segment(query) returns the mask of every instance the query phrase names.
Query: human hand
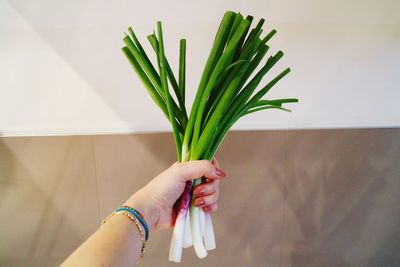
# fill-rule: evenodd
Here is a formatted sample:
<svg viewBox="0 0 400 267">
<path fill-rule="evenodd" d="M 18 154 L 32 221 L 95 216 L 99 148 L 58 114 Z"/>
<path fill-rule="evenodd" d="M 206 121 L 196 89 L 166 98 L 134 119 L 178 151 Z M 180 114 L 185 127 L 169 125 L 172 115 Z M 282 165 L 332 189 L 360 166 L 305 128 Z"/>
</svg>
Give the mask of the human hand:
<svg viewBox="0 0 400 267">
<path fill-rule="evenodd" d="M 183 192 L 187 181 L 205 176 L 206 182 L 196 187 L 193 192 L 195 196 L 194 205 L 202 208 L 207 212 L 215 212 L 217 209 L 217 202 L 219 194 L 219 180 L 225 177 L 225 172 L 220 169 L 217 161 L 215 160 L 212 162 L 204 160 L 181 163 L 175 163 L 166 170 L 157 176 L 144 187 L 129 198 L 124 204 L 133 207 L 142 213 L 151 230 L 152 229 L 160 229 L 173 227 L 176 219 L 177 212 L 174 205 Z"/>
</svg>

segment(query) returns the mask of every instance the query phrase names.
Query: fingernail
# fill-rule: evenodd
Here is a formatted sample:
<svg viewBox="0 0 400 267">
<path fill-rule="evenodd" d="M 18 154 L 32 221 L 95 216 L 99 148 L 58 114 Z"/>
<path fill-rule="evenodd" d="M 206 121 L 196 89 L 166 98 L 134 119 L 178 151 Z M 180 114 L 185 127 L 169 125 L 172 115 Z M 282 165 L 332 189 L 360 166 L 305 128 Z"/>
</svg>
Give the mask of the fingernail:
<svg viewBox="0 0 400 267">
<path fill-rule="evenodd" d="M 195 206 L 200 206 L 204 204 L 204 200 L 198 199 L 196 199 L 195 202 Z"/>
<path fill-rule="evenodd" d="M 222 170 L 218 168 L 216 168 L 216 174 L 221 177 L 225 177 L 226 175 L 226 173 Z"/>
<path fill-rule="evenodd" d="M 194 194 L 197 196 L 203 195 L 205 192 L 205 190 L 203 189 L 199 190 L 195 190 Z"/>
</svg>

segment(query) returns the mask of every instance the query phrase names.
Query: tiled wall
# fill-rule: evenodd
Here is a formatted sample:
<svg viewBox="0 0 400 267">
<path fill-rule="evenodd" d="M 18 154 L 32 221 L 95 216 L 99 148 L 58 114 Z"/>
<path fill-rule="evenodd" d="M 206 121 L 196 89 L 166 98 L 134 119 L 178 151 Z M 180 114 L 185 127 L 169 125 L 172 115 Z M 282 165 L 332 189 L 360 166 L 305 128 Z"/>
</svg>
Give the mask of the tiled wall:
<svg viewBox="0 0 400 267">
<path fill-rule="evenodd" d="M 268 131 L 246 132 L 233 132 L 228 135 L 217 156 L 229 176 L 221 185 L 220 210 L 213 216 L 217 240 L 217 248 L 204 260 L 197 259 L 192 249 L 184 250 L 182 266 L 400 266 L 400 129 L 350 129 L 341 130 Z M 0 266 L 56 266 L 98 227 L 100 220 L 153 177 L 176 160 L 171 134 L 145 134 L 138 135 L 77 136 L 59 137 L 20 137 L 0 139 Z M 171 230 L 152 234 L 148 252 L 142 266 L 177 266 L 167 261 Z"/>
</svg>

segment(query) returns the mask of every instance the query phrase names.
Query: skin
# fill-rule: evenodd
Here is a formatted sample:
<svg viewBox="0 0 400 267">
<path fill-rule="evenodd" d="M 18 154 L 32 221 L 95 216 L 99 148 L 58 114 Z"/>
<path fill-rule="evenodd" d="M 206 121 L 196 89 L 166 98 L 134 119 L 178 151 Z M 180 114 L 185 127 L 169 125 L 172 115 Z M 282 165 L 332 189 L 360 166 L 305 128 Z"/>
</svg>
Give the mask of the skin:
<svg viewBox="0 0 400 267">
<path fill-rule="evenodd" d="M 226 175 L 220 168 L 216 160 L 211 161 L 204 160 L 181 163 L 175 163 L 166 170 L 157 176 L 144 187 L 130 197 L 124 204 L 140 211 L 149 226 L 150 236 L 154 231 L 173 227 L 177 213 L 174 205 L 183 192 L 186 181 L 201 177 L 206 177 L 206 182 L 196 187 L 193 192 L 195 196 L 194 203 L 196 206 L 201 207 L 207 212 L 215 212 L 217 209 L 217 202 L 219 194 L 219 183 Z M 104 224 L 76 250 L 71 254 L 61 266 L 65 267 L 72 266 L 130 266 L 135 265 L 140 254 L 142 243 L 140 235 L 136 225 L 128 218 L 122 215 L 114 215 Z"/>
</svg>

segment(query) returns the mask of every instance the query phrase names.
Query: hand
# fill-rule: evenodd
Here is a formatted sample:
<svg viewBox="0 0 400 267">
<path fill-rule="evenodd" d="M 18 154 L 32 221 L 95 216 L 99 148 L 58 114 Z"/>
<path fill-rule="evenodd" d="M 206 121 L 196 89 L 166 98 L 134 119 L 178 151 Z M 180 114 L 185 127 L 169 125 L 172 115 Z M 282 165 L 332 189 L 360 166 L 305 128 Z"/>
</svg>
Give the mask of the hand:
<svg viewBox="0 0 400 267">
<path fill-rule="evenodd" d="M 175 163 L 169 168 L 157 176 L 152 181 L 129 198 L 124 205 L 130 206 L 136 209 L 142 213 L 150 229 L 160 229 L 173 227 L 177 212 L 174 205 L 183 192 L 185 187 L 186 182 L 195 178 L 206 177 L 206 182 L 194 188 L 194 193 L 195 197 L 194 204 L 199 207 L 201 207 L 207 212 L 213 212 L 217 210 L 217 202 L 219 194 L 219 180 L 225 177 L 225 173 L 219 167 L 219 163 L 215 160 L 212 162 L 204 160 L 193 161 L 182 163 Z"/>
</svg>

